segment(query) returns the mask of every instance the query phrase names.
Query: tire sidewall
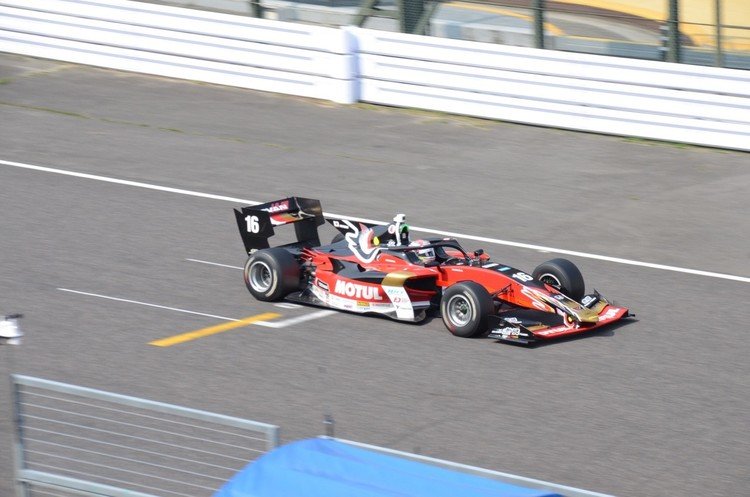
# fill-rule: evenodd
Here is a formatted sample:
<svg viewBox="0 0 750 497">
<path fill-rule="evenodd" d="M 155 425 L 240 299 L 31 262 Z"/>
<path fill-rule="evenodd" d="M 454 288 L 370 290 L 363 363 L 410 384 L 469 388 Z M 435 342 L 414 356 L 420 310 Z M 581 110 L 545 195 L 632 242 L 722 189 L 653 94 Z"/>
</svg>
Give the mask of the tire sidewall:
<svg viewBox="0 0 750 497">
<path fill-rule="evenodd" d="M 257 252 L 249 257 L 245 264 L 244 273 L 244 277 L 246 286 L 252 295 L 259 300 L 272 300 L 279 284 L 279 271 L 275 266 L 274 261 L 263 252 Z M 268 288 L 264 291 L 255 288 L 251 281 L 251 273 L 258 265 L 262 265 L 266 267 L 271 275 L 271 283 Z"/>
<path fill-rule="evenodd" d="M 585 293 L 585 284 L 580 271 L 574 264 L 566 259 L 562 259 L 558 258 L 547 261 L 541 264 L 534 269 L 532 275 L 535 279 L 540 281 L 544 276 L 549 275 L 555 278 L 560 283 L 561 287 L 559 291 L 574 300 L 579 301 Z"/>
<path fill-rule="evenodd" d="M 441 316 L 446 327 L 453 335 L 467 338 L 477 336 L 486 330 L 488 315 L 488 308 L 492 305 L 491 298 L 485 289 L 481 285 L 471 282 L 462 282 L 449 287 L 444 293 L 440 303 Z M 467 323 L 463 325 L 459 325 L 450 318 L 449 305 L 458 295 L 469 305 L 470 316 Z M 479 299 L 485 298 L 487 302 L 483 306 Z"/>
<path fill-rule="evenodd" d="M 476 320 L 477 314 L 477 303 L 472 295 L 463 292 L 461 293 L 455 293 L 445 300 L 443 304 L 443 309 L 441 309 L 442 315 L 445 316 L 446 324 L 451 332 L 455 334 L 455 333 L 463 328 L 469 327 Z M 468 304 L 470 312 L 470 316 L 467 323 L 462 325 L 454 321 L 451 314 L 448 309 L 453 301 L 459 298 L 463 299 Z"/>
</svg>

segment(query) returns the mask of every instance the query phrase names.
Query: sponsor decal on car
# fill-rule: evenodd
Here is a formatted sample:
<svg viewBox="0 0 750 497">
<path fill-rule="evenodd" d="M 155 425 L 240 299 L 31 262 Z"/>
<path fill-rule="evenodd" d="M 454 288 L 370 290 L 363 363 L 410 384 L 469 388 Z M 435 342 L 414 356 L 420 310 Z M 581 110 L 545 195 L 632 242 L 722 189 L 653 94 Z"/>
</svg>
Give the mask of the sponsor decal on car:
<svg viewBox="0 0 750 497">
<path fill-rule="evenodd" d="M 344 295 L 350 297 L 355 297 L 358 299 L 373 300 L 383 300 L 382 296 L 381 296 L 377 287 L 358 284 L 350 282 L 346 282 L 342 280 L 338 280 L 335 285 L 334 292 L 340 295 Z"/>
<path fill-rule="evenodd" d="M 581 301 L 582 305 L 586 307 L 588 307 L 593 303 L 598 300 L 596 296 L 592 295 L 586 295 Z"/>
<path fill-rule="evenodd" d="M 545 294 L 537 291 L 529 287 L 525 286 L 521 288 L 521 293 L 528 297 L 531 301 L 531 303 L 534 307 L 543 311 L 549 312 L 553 309 L 550 306 L 543 303 L 538 300 L 544 300 Z"/>
<path fill-rule="evenodd" d="M 361 261 L 367 263 L 374 261 L 381 251 L 379 244 L 372 229 L 360 223 L 359 227 L 350 221 L 346 220 L 340 222 L 351 231 L 345 235 L 348 247 L 357 258 Z"/>
<path fill-rule="evenodd" d="M 513 274 L 512 277 L 520 281 L 524 282 L 528 282 L 533 280 L 532 276 L 520 271 Z"/>
<path fill-rule="evenodd" d="M 273 203 L 270 207 L 263 209 L 270 213 L 275 213 L 283 211 L 289 210 L 289 203 L 288 201 L 285 201 L 281 202 L 277 202 Z"/>
<path fill-rule="evenodd" d="M 383 286 L 384 289 L 389 299 L 393 304 L 396 309 L 397 318 L 405 319 L 414 319 L 414 310 L 412 304 L 406 291 L 402 286 Z"/>
<path fill-rule="evenodd" d="M 393 305 L 389 303 L 369 303 L 369 307 L 372 309 L 378 309 L 382 310 L 380 311 L 381 313 L 384 308 L 388 310 L 393 309 Z"/>
<path fill-rule="evenodd" d="M 600 321 L 612 319 L 616 317 L 618 313 L 621 309 L 620 308 L 616 308 L 610 307 L 604 314 L 599 316 Z"/>
<path fill-rule="evenodd" d="M 521 329 L 514 327 L 506 327 L 498 329 L 492 331 L 492 334 L 499 335 L 505 338 L 518 338 L 521 333 Z"/>
<path fill-rule="evenodd" d="M 333 294 L 329 294 L 328 300 L 328 304 L 333 307 L 340 309 L 348 310 L 350 311 L 355 309 L 355 301 L 337 296 Z"/>
</svg>

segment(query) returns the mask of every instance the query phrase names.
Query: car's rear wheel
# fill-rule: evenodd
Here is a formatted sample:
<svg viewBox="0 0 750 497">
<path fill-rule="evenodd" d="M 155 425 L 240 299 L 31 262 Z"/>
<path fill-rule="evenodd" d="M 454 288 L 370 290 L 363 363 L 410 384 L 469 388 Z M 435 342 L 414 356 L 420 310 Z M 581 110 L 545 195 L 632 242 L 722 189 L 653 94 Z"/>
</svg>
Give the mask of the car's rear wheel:
<svg viewBox="0 0 750 497">
<path fill-rule="evenodd" d="M 298 289 L 300 284 L 300 267 L 293 255 L 286 250 L 279 248 L 269 248 L 254 252 L 248 259 L 244 268 L 244 277 L 247 288 L 256 299 L 263 301 L 275 301 Z"/>
<path fill-rule="evenodd" d="M 580 271 L 575 264 L 566 259 L 558 258 L 543 263 L 536 267 L 532 274 L 534 278 L 553 287 L 574 300 L 579 301 L 582 299 L 585 293 L 585 285 L 584 280 Z"/>
<path fill-rule="evenodd" d="M 487 330 L 489 316 L 493 313 L 494 309 L 492 298 L 484 287 L 474 282 L 460 282 L 446 289 L 442 296 L 440 306 L 443 322 L 450 332 L 456 336 L 468 338 L 478 336 Z"/>
</svg>

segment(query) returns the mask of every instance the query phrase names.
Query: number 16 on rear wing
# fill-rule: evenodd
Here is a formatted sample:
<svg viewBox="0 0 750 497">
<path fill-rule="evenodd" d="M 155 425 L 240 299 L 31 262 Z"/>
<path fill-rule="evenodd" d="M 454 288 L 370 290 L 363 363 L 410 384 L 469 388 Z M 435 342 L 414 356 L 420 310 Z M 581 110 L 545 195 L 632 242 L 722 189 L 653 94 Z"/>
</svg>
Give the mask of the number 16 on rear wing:
<svg viewBox="0 0 750 497">
<path fill-rule="evenodd" d="M 319 246 L 320 242 L 317 227 L 325 223 L 320 202 L 316 200 L 299 197 L 289 197 L 289 198 L 234 210 L 239 230 L 247 253 L 249 254 L 259 249 L 269 248 L 269 238 L 275 234 L 274 227 L 289 224 L 294 224 L 297 240 L 296 245 Z"/>
</svg>

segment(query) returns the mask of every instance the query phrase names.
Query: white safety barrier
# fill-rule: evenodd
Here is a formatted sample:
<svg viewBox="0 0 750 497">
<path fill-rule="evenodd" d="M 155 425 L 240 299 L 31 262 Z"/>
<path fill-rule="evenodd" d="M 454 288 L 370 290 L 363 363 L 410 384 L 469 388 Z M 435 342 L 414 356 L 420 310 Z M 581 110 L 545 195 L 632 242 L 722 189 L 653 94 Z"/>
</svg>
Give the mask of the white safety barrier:
<svg viewBox="0 0 750 497">
<path fill-rule="evenodd" d="M 524 123 L 746 150 L 750 150 L 750 72 L 743 71 L 487 44 L 353 28 L 348 28 L 355 33 L 358 42 L 361 92 L 359 99 L 374 103 L 428 109 Z"/>
<path fill-rule="evenodd" d="M 295 24 L 121 0 L 0 0 L 0 51 L 16 53 L 103 67 L 330 100 L 342 103 L 355 102 L 354 58 L 349 32 L 339 29 Z"/>
<path fill-rule="evenodd" d="M 281 22 L 122 0 L 0 0 L 0 51 L 16 53 L 111 68 L 351 103 L 360 100 L 378 104 L 427 109 L 523 123 L 745 150 L 750 150 L 750 72 L 744 71 L 498 45 L 346 27 L 338 29 Z"/>
</svg>

